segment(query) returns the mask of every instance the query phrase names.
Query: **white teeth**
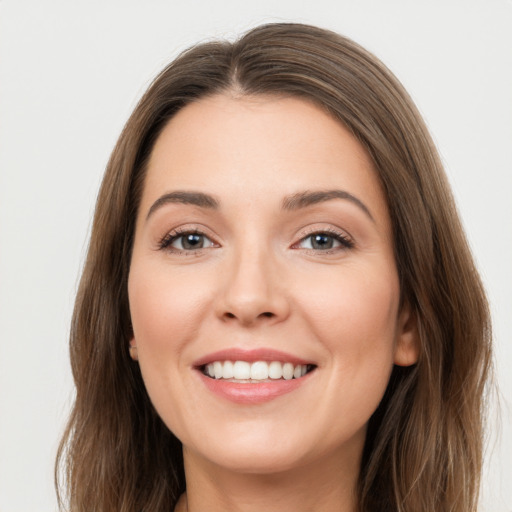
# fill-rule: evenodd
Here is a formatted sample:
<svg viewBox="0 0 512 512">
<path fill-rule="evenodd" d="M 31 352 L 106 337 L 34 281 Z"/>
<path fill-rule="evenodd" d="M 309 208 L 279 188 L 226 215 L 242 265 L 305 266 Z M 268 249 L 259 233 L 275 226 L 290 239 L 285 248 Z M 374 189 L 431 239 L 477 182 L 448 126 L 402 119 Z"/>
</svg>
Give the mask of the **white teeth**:
<svg viewBox="0 0 512 512">
<path fill-rule="evenodd" d="M 216 361 L 215 363 L 214 361 L 214 377 L 217 379 L 219 379 L 223 377 L 223 365 L 220 361 Z"/>
<path fill-rule="evenodd" d="M 293 364 L 289 363 L 285 363 L 283 366 L 283 378 L 286 380 L 291 380 L 293 377 L 294 372 L 294 368 Z"/>
<path fill-rule="evenodd" d="M 216 361 L 205 366 L 204 373 L 209 376 L 216 379 L 231 379 L 247 381 L 250 380 L 256 381 L 285 379 L 286 380 L 297 379 L 305 375 L 308 370 L 308 365 L 294 365 L 288 362 L 284 363 L 277 361 L 268 362 L 264 361 L 258 361 L 251 363 L 244 361 Z"/>
<path fill-rule="evenodd" d="M 282 377 L 282 365 L 280 362 L 274 361 L 269 364 L 269 367 L 268 374 L 271 379 L 281 379 Z"/>
<path fill-rule="evenodd" d="M 268 378 L 269 374 L 269 367 L 267 363 L 263 361 L 260 361 L 252 363 L 251 368 L 251 379 L 258 380 L 263 380 Z"/>
<path fill-rule="evenodd" d="M 222 377 L 226 379 L 233 378 L 234 375 L 233 364 L 231 361 L 225 361 L 223 367 L 223 375 Z"/>
<path fill-rule="evenodd" d="M 233 366 L 233 378 L 240 380 L 245 380 L 250 379 L 250 375 L 251 367 L 250 363 L 243 361 L 236 361 Z"/>
</svg>

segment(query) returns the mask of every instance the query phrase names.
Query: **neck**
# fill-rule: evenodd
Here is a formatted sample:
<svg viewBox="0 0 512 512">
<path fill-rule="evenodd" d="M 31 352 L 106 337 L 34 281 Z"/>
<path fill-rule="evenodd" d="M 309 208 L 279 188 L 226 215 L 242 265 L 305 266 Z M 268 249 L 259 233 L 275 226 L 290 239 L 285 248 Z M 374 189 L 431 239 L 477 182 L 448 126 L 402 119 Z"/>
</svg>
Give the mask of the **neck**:
<svg viewBox="0 0 512 512">
<path fill-rule="evenodd" d="M 357 508 L 356 490 L 360 461 L 358 457 L 342 460 L 332 457 L 328 460 L 323 459 L 291 470 L 267 474 L 242 473 L 223 468 L 185 450 L 184 454 L 187 485 L 187 493 L 177 510 L 189 512 L 204 512 L 206 503 L 209 512 L 274 512 L 289 510 L 296 512 L 355 512 Z"/>
</svg>

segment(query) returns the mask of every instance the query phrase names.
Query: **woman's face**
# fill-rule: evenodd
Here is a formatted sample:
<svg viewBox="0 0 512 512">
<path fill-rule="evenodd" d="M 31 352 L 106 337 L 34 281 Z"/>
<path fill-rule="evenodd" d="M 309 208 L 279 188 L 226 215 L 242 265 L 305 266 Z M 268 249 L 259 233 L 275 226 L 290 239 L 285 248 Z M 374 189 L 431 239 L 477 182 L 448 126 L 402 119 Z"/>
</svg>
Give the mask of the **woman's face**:
<svg viewBox="0 0 512 512">
<path fill-rule="evenodd" d="M 384 394 L 393 364 L 408 365 L 416 360 L 416 345 L 413 324 L 406 309 L 399 311 L 399 283 L 394 259 L 390 220 L 386 202 L 371 162 L 363 148 L 345 128 L 319 108 L 298 98 L 216 96 L 202 99 L 182 109 L 165 127 L 152 152 L 138 214 L 129 281 L 129 300 L 134 333 L 132 356 L 138 360 L 149 396 L 163 421 L 184 444 L 186 456 L 238 471 L 257 472 L 282 471 L 331 457 L 359 461 L 368 420 Z"/>
</svg>

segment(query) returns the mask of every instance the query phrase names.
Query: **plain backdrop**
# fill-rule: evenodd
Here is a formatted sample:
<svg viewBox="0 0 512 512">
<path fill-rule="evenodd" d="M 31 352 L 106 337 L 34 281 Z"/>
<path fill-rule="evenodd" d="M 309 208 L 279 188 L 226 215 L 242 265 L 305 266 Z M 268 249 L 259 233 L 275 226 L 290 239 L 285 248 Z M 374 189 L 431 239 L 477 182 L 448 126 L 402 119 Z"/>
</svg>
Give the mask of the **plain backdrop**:
<svg viewBox="0 0 512 512">
<path fill-rule="evenodd" d="M 56 511 L 53 483 L 53 460 L 74 393 L 68 359 L 67 339 L 74 296 L 85 251 L 95 197 L 108 156 L 131 110 L 155 74 L 179 52 L 194 43 L 216 37 L 232 38 L 259 23 L 274 21 L 296 21 L 316 24 L 350 36 L 381 58 L 403 82 L 424 115 L 443 158 L 474 254 L 488 291 L 494 318 L 497 381 L 501 394 L 501 420 L 494 404 L 489 417 L 490 429 L 483 486 L 482 511 L 512 512 L 512 341 L 512 2 L 508 0 L 415 0 L 260 0 L 256 1 L 56 0 L 0 0 L 0 512 Z"/>
</svg>

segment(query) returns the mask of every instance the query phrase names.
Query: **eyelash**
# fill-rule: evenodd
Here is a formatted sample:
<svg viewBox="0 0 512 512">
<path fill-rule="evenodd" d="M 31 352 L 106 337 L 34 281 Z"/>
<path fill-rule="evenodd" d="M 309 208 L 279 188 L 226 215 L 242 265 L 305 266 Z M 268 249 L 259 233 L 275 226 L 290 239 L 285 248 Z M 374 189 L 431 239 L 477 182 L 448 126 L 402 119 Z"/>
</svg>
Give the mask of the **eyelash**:
<svg viewBox="0 0 512 512">
<path fill-rule="evenodd" d="M 317 229 L 303 235 L 297 243 L 293 244 L 292 248 L 299 248 L 298 246 L 305 241 L 315 235 L 325 235 L 339 242 L 340 246 L 335 248 L 320 250 L 322 249 L 305 248 L 303 249 L 316 254 L 321 253 L 328 255 L 335 252 L 354 248 L 355 244 L 351 238 L 342 232 L 332 229 L 327 229 L 319 230 Z M 161 250 L 167 250 L 174 253 L 187 255 L 194 254 L 198 255 L 204 248 L 186 250 L 173 248 L 170 245 L 180 238 L 186 235 L 195 235 L 202 236 L 211 241 L 211 240 L 205 233 L 198 229 L 178 228 L 165 235 L 159 242 L 158 247 Z"/>
<path fill-rule="evenodd" d="M 312 252 L 316 254 L 321 253 L 327 255 L 340 251 L 352 249 L 356 246 L 351 237 L 344 233 L 331 228 L 327 229 L 315 229 L 303 235 L 299 241 L 291 247 L 295 247 L 310 238 L 316 235 L 325 235 L 340 243 L 340 246 L 334 248 L 321 250 L 319 249 L 305 248 L 305 250 Z"/>
<path fill-rule="evenodd" d="M 178 228 L 165 235 L 160 241 L 158 245 L 160 250 L 168 250 L 175 253 L 191 255 L 189 254 L 198 254 L 203 248 L 192 250 L 185 250 L 173 248 L 172 249 L 171 244 L 180 238 L 186 235 L 195 235 L 202 236 L 210 240 L 210 238 L 203 232 L 198 229 Z"/>
</svg>

